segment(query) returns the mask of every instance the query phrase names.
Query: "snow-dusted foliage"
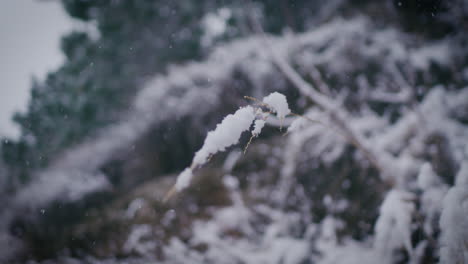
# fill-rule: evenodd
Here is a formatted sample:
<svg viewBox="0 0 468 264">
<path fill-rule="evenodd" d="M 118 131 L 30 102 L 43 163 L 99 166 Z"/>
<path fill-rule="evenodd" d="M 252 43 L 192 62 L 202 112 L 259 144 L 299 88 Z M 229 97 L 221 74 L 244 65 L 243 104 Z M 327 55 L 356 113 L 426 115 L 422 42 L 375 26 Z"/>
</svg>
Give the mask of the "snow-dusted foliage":
<svg viewBox="0 0 468 264">
<path fill-rule="evenodd" d="M 453 115 L 468 101 L 467 89 L 447 91 L 440 86 L 426 88 L 426 92 L 412 108 L 403 107 L 415 99 L 408 75 L 419 71 L 424 73 L 434 64 L 445 66 L 452 51 L 446 42 L 440 41 L 413 51 L 410 56 L 407 44 L 396 31 L 382 31 L 370 36 L 357 29 L 370 28 L 364 20 L 358 19 L 344 25 L 336 21 L 311 33 L 314 37 L 303 36 L 297 39 L 304 42 L 304 49 L 292 50 L 290 54 L 299 65 L 298 73 L 307 74 L 307 69 L 321 65 L 330 76 L 335 74 L 339 81 L 344 72 L 352 73 L 370 66 L 366 60 L 380 58 L 386 62 L 381 64 L 383 74 L 371 77 L 360 75 L 356 78 L 356 95 L 343 94 L 339 89 L 327 87 L 317 72 L 311 74 L 317 88 L 306 85 L 299 89 L 304 96 L 318 103 L 305 110 L 303 117 L 285 121 L 289 125 L 285 147 L 280 151 L 283 160 L 276 188 L 269 198 L 272 205 L 283 207 L 288 206 L 298 193 L 307 193 L 309 186 L 298 187 L 296 175 L 300 174 L 301 158 L 318 159 L 320 166 L 332 166 L 342 159 L 348 144 L 356 146 L 353 161 L 378 170 L 377 175 L 388 189 L 383 199 L 372 233 L 368 233 L 366 237 L 373 240 L 373 245 L 337 235 L 342 229 L 353 228 L 346 219 L 331 221 L 339 224 L 330 229 L 331 214 L 324 219 L 320 228 L 323 233 L 318 238 L 314 236 L 305 238 L 310 247 L 319 250 L 321 257 L 308 253 L 317 261 L 325 263 L 373 263 L 377 260 L 389 263 L 406 260 L 415 263 L 438 260 L 437 254 L 427 254 L 441 245 L 432 239 L 437 239 L 438 219 L 442 209 L 441 201 L 445 195 L 450 179 L 449 173 L 466 158 L 466 140 L 468 133 L 467 127 Z M 284 119 L 291 110 L 280 105 L 289 105 L 283 97 L 268 95 L 262 101 L 270 106 L 280 119 Z M 325 199 L 325 208 L 329 214 L 351 213 L 345 197 L 341 202 Z M 362 38 L 370 47 L 358 50 L 357 60 L 343 60 L 348 49 L 354 49 L 345 43 L 351 39 L 358 45 Z M 379 112 L 373 104 L 390 104 L 397 118 Z M 316 52 L 312 48 L 328 41 L 335 44 L 323 52 Z M 420 223 L 423 237 L 414 241 L 413 232 Z M 303 85 L 284 67 L 285 75 L 290 75 L 293 83 Z M 407 73 L 398 68 L 401 62 L 409 65 Z M 217 238 L 208 243 L 215 247 L 223 243 Z M 336 31 L 343 32 L 342 41 L 336 39 Z M 459 232 L 458 242 L 467 238 L 466 234 Z M 282 52 L 281 47 L 272 43 L 272 50 Z M 397 82 L 400 88 L 391 88 L 390 82 Z M 255 197 L 261 197 L 260 190 L 256 189 Z M 465 248 L 458 246 L 458 252 L 466 252 Z M 239 257 L 240 262 L 255 263 Z M 358 106 L 352 115 L 348 109 Z M 318 89 L 309 93 L 306 89 Z M 349 184 L 344 179 L 342 186 Z M 308 175 L 312 179 L 319 175 Z M 271 125 L 279 125 L 271 121 Z"/>
<path fill-rule="evenodd" d="M 411 242 L 411 219 L 416 207 L 413 202 L 414 198 L 412 194 L 407 192 L 396 190 L 392 190 L 387 195 L 380 209 L 380 215 L 375 225 L 375 247 L 381 254 L 386 259 L 390 258 L 389 264 L 391 261 L 392 254 L 395 249 L 404 248 L 412 256 L 413 248 Z"/>
<path fill-rule="evenodd" d="M 440 221 L 440 227 L 442 231 L 440 246 L 440 263 L 446 264 L 451 263 L 468 263 L 468 182 L 468 162 L 465 160 L 456 177 L 456 183 L 448 192 L 443 201 L 443 209 Z"/>
<path fill-rule="evenodd" d="M 183 238 L 178 232 L 155 244 L 151 237 L 163 223 L 137 223 L 122 246 L 124 254 L 133 254 L 156 263 L 297 263 L 360 263 L 393 262 L 432 263 L 439 261 L 438 247 L 442 263 L 467 263 L 467 170 L 465 165 L 468 154 L 468 128 L 467 124 L 468 80 L 457 62 L 468 52 L 454 45 L 450 38 L 421 45 L 418 38 L 391 28 L 381 27 L 360 16 L 351 19 L 333 19 L 309 32 L 268 39 L 277 62 L 264 46 L 263 37 L 252 37 L 219 47 L 206 61 L 171 67 L 166 76 L 156 76 L 140 91 L 127 118 L 120 123 L 103 131 L 93 140 L 73 149 L 37 175 L 37 180 L 16 196 L 17 203 L 38 206 L 55 199 L 76 200 L 90 192 L 110 186 L 99 168 L 121 150 L 128 148 L 151 128 L 169 120 L 186 118 L 210 131 L 192 161 L 192 165 L 181 172 L 175 182 L 175 190 L 180 191 L 193 187 L 198 168 L 207 164 L 212 155 L 228 151 L 224 166 L 214 161 L 212 166 L 224 167 L 220 176 L 231 204 L 201 209 L 197 201 L 217 199 L 211 196 L 192 200 L 188 208 L 199 213 L 194 221 L 180 220 L 189 231 Z M 248 132 L 255 139 L 244 156 L 238 149 L 229 152 L 229 147 L 238 143 L 243 132 Z M 224 105 L 234 106 L 229 116 L 224 112 L 209 123 L 204 122 L 210 112 L 215 112 Z M 171 210 L 154 213 L 168 215 L 167 222 L 175 222 L 180 212 Z M 241 86 L 244 90 L 225 88 L 242 78 L 247 79 Z M 287 133 L 266 131 L 268 125 L 288 128 Z M 447 82 L 443 69 L 449 64 L 455 69 Z M 260 99 L 256 101 L 241 101 L 244 95 Z M 298 109 L 300 117 L 292 114 L 290 109 Z M 90 184 L 84 189 L 81 183 L 89 180 Z M 284 63 L 295 66 L 288 69 Z"/>
<path fill-rule="evenodd" d="M 383 180 L 391 179 L 395 187 L 387 193 L 379 211 L 379 216 L 375 224 L 374 246 L 360 245 L 358 241 L 348 240 L 346 246 L 338 245 L 336 231 L 341 225 L 330 224 L 341 221 L 325 218 L 321 227 L 321 235 L 317 241 L 317 248 L 324 254 L 323 263 L 340 263 L 345 259 L 349 259 L 350 263 L 372 263 L 377 259 L 386 263 L 392 263 L 402 258 L 394 253 L 404 249 L 410 262 L 419 263 L 424 257 L 424 249 L 428 246 L 426 241 L 422 241 L 415 247 L 411 238 L 413 230 L 413 218 L 416 212 L 417 195 L 411 191 L 411 186 L 415 184 L 423 191 L 420 197 L 421 214 L 426 218 L 422 228 L 427 236 L 434 236 L 434 222 L 440 213 L 442 207 L 440 203 L 446 192 L 446 188 L 437 174 L 433 171 L 431 163 L 421 161 L 409 153 L 403 152 L 395 158 L 394 154 L 402 150 L 389 151 L 382 145 L 376 144 L 370 146 L 373 155 L 379 155 L 379 160 L 385 162 L 384 167 L 379 168 L 384 176 Z M 321 130 L 333 125 L 333 121 L 328 120 L 328 125 L 323 124 L 327 121 L 321 122 L 318 115 L 312 111 L 305 116 L 293 121 L 288 129 L 291 140 L 286 149 L 293 152 L 284 152 L 285 163 L 281 175 L 283 180 L 275 197 L 281 197 L 275 201 L 288 199 L 288 193 L 294 183 L 287 183 L 287 178 L 292 177 L 297 155 L 306 140 L 313 137 L 324 137 Z M 457 238 L 451 237 L 450 231 L 445 231 L 442 239 L 458 242 L 448 244 L 442 251 L 445 255 L 442 260 L 448 256 L 457 256 L 453 253 L 445 253 L 451 249 L 461 255 L 462 260 L 466 251 L 464 242 L 468 235 L 463 232 L 457 232 Z M 418 132 L 414 126 L 411 134 L 404 137 L 413 137 L 413 143 L 420 146 L 430 133 L 440 133 L 439 125 L 431 122 L 444 122 L 441 116 L 439 120 L 427 122 L 423 130 L 419 130 L 420 136 L 416 138 Z M 445 209 L 441 220 L 441 226 L 452 226 L 456 223 L 463 223 L 466 213 L 464 208 Z M 421 105 L 421 110 L 428 112 L 432 111 L 434 117 L 444 111 L 443 106 L 439 105 L 434 101 L 437 95 L 443 96 L 438 89 L 434 89 Z M 459 187 L 457 191 L 450 191 L 444 202 L 446 208 L 451 204 L 464 205 L 464 194 Z M 240 254 L 235 251 L 228 254 L 247 263 L 270 262 L 258 259 L 252 260 L 246 255 L 246 251 L 239 250 Z M 422 121 L 415 117 L 411 118 L 412 112 L 408 112 L 409 117 L 401 121 L 400 127 L 396 127 L 397 132 L 391 131 L 389 135 L 394 136 L 409 128 L 402 125 L 409 126 L 407 119 L 415 122 Z M 377 121 L 375 125 L 360 125 L 355 128 L 370 131 L 375 128 L 381 130 L 385 122 Z M 462 168 L 457 177 L 457 181 L 454 189 L 463 184 L 465 170 Z M 326 162 L 332 162 L 339 157 L 343 150 L 341 149 L 331 157 L 323 159 Z M 203 242 L 218 246 L 223 243 L 219 238 L 208 236 L 215 240 Z M 319 151 L 314 153 L 318 157 L 322 155 L 328 155 L 323 151 L 331 146 L 324 147 L 315 146 Z M 462 142 L 456 142 L 454 147 L 463 150 L 467 146 Z M 333 141 L 343 136 L 340 132 L 336 132 L 329 140 Z M 463 126 L 455 126 L 453 133 L 459 128 L 462 135 L 467 133 Z M 386 142 L 385 134 L 370 133 L 376 137 L 381 136 L 381 142 Z M 371 139 L 362 137 L 360 144 L 370 145 L 366 141 Z M 247 221 L 244 226 L 238 228 L 251 230 Z M 342 144 L 347 141 L 339 141 L 331 144 Z M 185 171 L 179 176 L 179 180 L 187 172 Z M 268 257 L 273 253 L 263 252 Z M 351 133 L 362 133 L 359 129 Z M 230 243 L 226 248 L 234 248 Z M 204 225 L 203 230 L 211 229 Z M 335 255 L 335 249 L 339 252 L 344 252 Z M 276 104 L 267 100 L 262 102 Z M 234 219 L 234 215 L 225 219 Z M 219 213 L 223 212 L 230 209 L 223 209 Z M 348 247 L 356 251 L 352 253 Z M 289 106 L 285 99 L 284 105 Z M 357 257 L 356 252 L 363 256 Z M 439 107 L 436 112 L 433 107 Z M 446 214 L 457 215 L 450 217 Z M 212 231 L 216 234 L 221 231 Z M 251 132 L 254 136 L 259 134 Z M 347 208 L 345 203 L 342 208 Z M 451 263 L 450 260 L 443 263 Z M 400 146 L 401 150 L 406 147 Z M 354 121 L 359 124 L 359 120 Z M 459 261 L 455 263 L 464 263 Z"/>
<path fill-rule="evenodd" d="M 429 235 L 433 235 L 438 226 L 437 224 L 443 205 L 442 203 L 448 189 L 447 185 L 443 183 L 439 176 L 433 171 L 432 166 L 428 163 L 424 163 L 421 167 L 418 177 L 418 184 L 419 188 L 423 191 L 420 198 L 421 208 L 421 212 L 425 219 L 423 228 L 425 232 Z"/>
<path fill-rule="evenodd" d="M 290 225 L 299 220 L 297 215 L 290 215 L 270 207 L 260 205 L 256 208 L 248 208 L 242 199 L 237 178 L 227 174 L 224 179 L 224 185 L 230 190 L 230 194 L 233 204 L 214 212 L 211 220 L 195 222 L 193 228 L 193 234 L 187 244 L 174 237 L 165 249 L 167 256 L 179 263 L 266 263 L 299 264 L 310 259 L 310 245 L 306 240 L 290 237 L 287 229 Z M 260 217 L 272 221 L 265 228 L 263 237 L 258 237 L 258 232 L 253 224 Z M 245 236 L 244 239 L 225 239 L 222 235 L 238 230 L 240 236 Z M 199 245 L 209 245 L 206 252 L 198 252 L 190 248 Z"/>
</svg>

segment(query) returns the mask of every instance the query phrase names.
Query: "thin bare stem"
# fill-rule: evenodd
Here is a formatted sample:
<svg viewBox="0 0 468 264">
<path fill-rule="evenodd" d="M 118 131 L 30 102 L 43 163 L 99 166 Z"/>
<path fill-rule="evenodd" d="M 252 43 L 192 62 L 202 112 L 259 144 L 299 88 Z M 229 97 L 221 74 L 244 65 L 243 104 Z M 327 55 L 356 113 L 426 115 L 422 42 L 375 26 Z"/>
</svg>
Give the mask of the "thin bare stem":
<svg viewBox="0 0 468 264">
<path fill-rule="evenodd" d="M 175 187 L 175 183 L 171 188 L 166 194 L 163 199 L 162 202 L 165 204 L 177 194 L 177 189 Z"/>
<path fill-rule="evenodd" d="M 253 135 L 253 133 L 249 140 L 244 149 L 243 154 L 245 155 L 249 146 L 251 143 L 254 137 L 256 137 L 256 135 Z"/>
</svg>

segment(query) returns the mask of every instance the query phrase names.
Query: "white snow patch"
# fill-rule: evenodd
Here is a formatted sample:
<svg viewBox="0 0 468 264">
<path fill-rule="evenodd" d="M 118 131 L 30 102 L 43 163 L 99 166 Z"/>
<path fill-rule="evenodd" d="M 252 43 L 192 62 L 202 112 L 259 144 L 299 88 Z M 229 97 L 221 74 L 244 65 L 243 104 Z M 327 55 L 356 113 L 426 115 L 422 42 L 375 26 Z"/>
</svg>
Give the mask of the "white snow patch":
<svg viewBox="0 0 468 264">
<path fill-rule="evenodd" d="M 415 199 L 411 193 L 401 190 L 397 190 L 393 189 L 388 193 L 380 209 L 380 215 L 376 223 L 375 230 L 375 237 L 374 246 L 383 257 L 386 258 L 391 257 L 394 249 L 405 248 L 410 255 L 412 255 L 411 234 L 411 223 L 412 215 L 415 209 L 414 203 L 412 201 Z"/>
<path fill-rule="evenodd" d="M 440 182 L 437 177 L 430 164 L 431 163 L 425 162 L 421 167 L 418 177 L 418 185 L 422 190 L 426 190 L 432 186 L 436 185 Z"/>
<path fill-rule="evenodd" d="M 131 253 L 134 252 L 140 255 L 146 255 L 150 253 L 155 249 L 156 245 L 155 241 L 150 240 L 153 236 L 152 227 L 146 224 L 142 224 L 134 226 L 129 236 L 123 246 L 123 250 L 127 253 Z"/>
<path fill-rule="evenodd" d="M 198 166 L 205 164 L 210 156 L 218 152 L 224 151 L 228 147 L 235 144 L 239 141 L 241 134 L 245 131 L 249 130 L 251 125 L 255 118 L 254 110 L 250 105 L 239 109 L 233 114 L 226 116 L 220 124 L 218 124 L 215 130 L 209 132 L 202 147 L 195 155 L 193 161 L 193 165 Z"/>
<path fill-rule="evenodd" d="M 231 151 L 226 158 L 223 164 L 223 170 L 226 172 L 230 172 L 235 166 L 237 162 L 242 155 L 242 152 L 238 149 L 234 149 L 236 150 Z"/>
<path fill-rule="evenodd" d="M 446 65 L 449 63 L 452 56 L 451 55 L 450 47 L 447 42 L 441 42 L 432 44 L 416 50 L 410 53 L 410 60 L 417 69 L 425 70 L 429 67 L 431 62 L 436 63 L 440 65 Z"/>
<path fill-rule="evenodd" d="M 288 128 L 288 131 L 286 132 L 290 133 L 298 131 L 305 127 L 306 125 L 307 120 L 304 118 L 296 118 L 291 124 Z"/>
<path fill-rule="evenodd" d="M 133 200 L 132 201 L 129 205 L 125 213 L 126 218 L 130 219 L 134 218 L 136 214 L 141 208 L 147 204 L 145 199 L 141 198 L 137 198 Z"/>
<path fill-rule="evenodd" d="M 443 209 L 440 221 L 441 234 L 440 263 L 444 264 L 455 263 L 468 263 L 468 180 L 468 161 L 465 161 L 457 175 L 456 184 L 449 191 L 445 197 L 443 203 Z"/>
<path fill-rule="evenodd" d="M 177 191 L 180 191 L 186 188 L 190 185 L 191 179 L 193 178 L 193 174 L 192 169 L 188 168 L 187 168 L 178 175 L 175 187 Z"/>
<path fill-rule="evenodd" d="M 267 104 L 276 114 L 279 119 L 284 119 L 291 111 L 289 108 L 286 97 L 282 94 L 277 92 L 274 92 L 263 98 L 263 103 Z"/>
<path fill-rule="evenodd" d="M 263 128 L 266 122 L 266 121 L 261 119 L 257 119 L 256 121 L 255 119 L 254 125 L 254 129 L 252 131 L 252 135 L 254 136 L 258 136 L 261 132 L 261 131 Z"/>
</svg>

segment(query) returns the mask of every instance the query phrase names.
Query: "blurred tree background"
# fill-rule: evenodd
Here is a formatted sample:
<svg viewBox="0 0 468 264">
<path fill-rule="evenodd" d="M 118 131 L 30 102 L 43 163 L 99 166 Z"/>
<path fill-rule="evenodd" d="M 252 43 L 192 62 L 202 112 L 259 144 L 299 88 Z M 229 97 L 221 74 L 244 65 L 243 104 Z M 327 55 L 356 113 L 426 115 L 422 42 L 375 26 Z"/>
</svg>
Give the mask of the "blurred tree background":
<svg viewBox="0 0 468 264">
<path fill-rule="evenodd" d="M 169 205 L 179 210 L 180 218 L 167 226 L 160 227 L 169 206 L 154 198 L 153 191 L 159 195 L 171 187 L 166 178 L 156 183 L 151 180 L 186 167 L 206 135 L 222 117 L 242 105 L 244 94 L 260 97 L 275 90 L 285 93 L 293 111 L 300 113 L 314 112 L 316 105 L 306 99 L 262 52 L 255 21 L 259 21 L 266 33 L 276 37 L 272 41 L 302 78 L 314 85 L 349 112 L 349 122 L 366 138 L 378 141 L 375 146 L 389 152 L 392 159 L 412 157 L 403 166 L 429 162 L 446 190 L 454 182 L 461 158 L 454 154 L 463 136 L 438 131 L 425 134 L 406 122 L 419 105 L 447 112 L 445 120 L 458 129 L 467 123 L 468 108 L 459 101 L 454 109 L 434 103 L 438 94 L 453 98 L 451 92 L 460 90 L 468 84 L 468 50 L 468 4 L 463 0 L 329 0 L 255 0 L 235 1 L 213 0 L 183 1 L 161 0 L 61 0 L 64 10 L 83 26 L 61 38 L 61 49 L 67 60 L 57 69 L 49 73 L 43 81 L 33 80 L 28 110 L 12 117 L 21 129 L 20 139 L 1 139 L 0 186 L 14 194 L 11 218 L 0 219 L 0 232 L 4 229 L 27 242 L 32 258 L 53 258 L 67 246 L 74 257 L 80 257 L 83 250 L 94 256 L 111 257 L 118 254 L 128 257 L 135 253 L 109 247 L 126 240 L 134 227 L 144 223 L 162 228 L 154 237 L 170 246 L 169 237 L 190 241 L 184 230 L 196 220 L 210 214 L 192 208 L 228 205 L 234 192 L 243 192 L 248 207 L 264 199 L 271 203 L 268 191 L 274 192 L 290 156 L 298 155 L 289 165 L 294 168 L 294 190 L 287 201 L 278 207 L 278 215 L 288 217 L 298 213 L 301 222 L 285 232 L 295 239 L 306 237 L 308 225 L 332 220 L 342 226 L 339 237 L 351 237 L 361 242 L 371 236 L 381 203 L 390 184 L 382 182 L 382 173 L 372 166 L 352 144 L 321 130 L 315 138 L 298 135 L 279 136 L 277 129 L 268 128 L 234 170 L 240 189 L 221 183 L 219 174 L 227 173 L 217 158 L 203 173 L 201 191 L 194 187 L 181 200 Z M 141 119 L 149 124 L 111 154 L 98 148 L 122 139 L 118 134 L 107 142 L 102 132 L 108 127 L 140 123 L 125 123 L 127 115 L 138 111 L 135 100 L 144 97 L 148 85 L 162 92 L 148 95 L 157 105 Z M 416 227 L 411 233 L 413 242 L 423 244 L 426 258 L 433 261 L 439 230 L 424 233 L 421 222 L 426 221 L 437 227 L 432 218 L 415 217 Z M 115 217 L 115 211 L 126 210 L 142 196 L 155 211 L 131 220 Z M 72 185 L 80 181 L 88 184 L 103 175 L 111 183 L 113 195 Z M 56 165 L 65 154 L 89 143 L 97 144 L 106 141 L 94 149 L 76 153 L 77 164 Z M 274 222 L 267 212 L 253 212 L 253 225 L 262 236 L 268 224 Z M 418 171 L 408 169 L 408 189 L 419 195 L 423 192 L 414 187 Z M 222 235 L 245 239 L 243 231 L 232 229 Z M 217 65 L 214 53 L 229 52 L 221 61 L 232 65 Z M 39 212 L 33 211 L 35 198 L 46 201 Z M 59 179 L 58 183 L 35 181 L 35 176 Z M 398 254 L 402 263 L 409 258 L 401 249 Z M 194 250 L 204 252 L 206 244 Z M 301 43 L 287 42 L 297 37 Z M 97 195 L 83 198 L 80 193 Z M 149 187 L 136 187 L 144 181 Z M 98 161 L 87 167 L 94 158 Z"/>
<path fill-rule="evenodd" d="M 66 56 L 66 62 L 58 69 L 48 74 L 44 82 L 33 80 L 31 88 L 31 98 L 26 113 L 16 113 L 13 120 L 21 126 L 20 140 L 2 140 L 2 157 L 10 171 L 10 188 L 14 189 L 18 184 L 28 181 L 32 170 L 44 167 L 64 150 L 93 135 L 97 130 L 114 122 L 127 111 L 133 97 L 145 81 L 157 73 L 162 73 L 170 63 L 181 63 L 185 61 L 203 59 L 217 44 L 239 37 L 244 37 L 252 33 L 250 20 L 246 5 L 250 5 L 249 11 L 259 18 L 266 32 L 277 34 L 287 31 L 302 32 L 338 14 L 348 16 L 363 10 L 375 18 L 375 23 L 393 23 L 397 27 L 431 38 L 439 38 L 464 28 L 465 16 L 457 7 L 457 1 L 420 0 L 416 1 L 386 1 L 379 4 L 364 0 L 342 1 L 335 0 L 325 4 L 318 1 L 287 0 L 221 1 L 217 0 L 189 1 L 129 1 L 99 0 L 95 1 L 77 0 L 62 0 L 63 6 L 69 15 L 89 25 L 85 31 L 74 31 L 63 37 L 61 43 L 62 51 Z M 205 22 L 209 16 L 216 17 L 218 23 L 225 23 L 226 28 L 219 33 L 210 31 Z"/>
</svg>

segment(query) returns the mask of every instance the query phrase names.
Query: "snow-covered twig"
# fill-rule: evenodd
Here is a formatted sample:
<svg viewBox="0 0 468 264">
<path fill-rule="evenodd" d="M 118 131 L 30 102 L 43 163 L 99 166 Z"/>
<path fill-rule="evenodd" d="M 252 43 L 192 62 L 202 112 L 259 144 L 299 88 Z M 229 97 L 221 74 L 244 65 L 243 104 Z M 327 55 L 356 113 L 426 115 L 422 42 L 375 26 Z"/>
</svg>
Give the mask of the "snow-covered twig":
<svg viewBox="0 0 468 264">
<path fill-rule="evenodd" d="M 168 200 L 177 192 L 181 191 L 189 186 L 192 179 L 194 170 L 206 164 L 212 156 L 219 152 L 223 152 L 229 147 L 238 143 L 243 132 L 250 130 L 253 123 L 254 127 L 251 133 L 252 135 L 247 145 L 248 146 L 253 137 L 257 137 L 260 133 L 266 122 L 265 121 L 269 114 L 275 113 L 278 119 L 282 120 L 291 113 L 286 97 L 278 92 L 274 92 L 264 98 L 261 102 L 254 98 L 248 96 L 262 106 L 267 108 L 268 112 L 263 112 L 262 108 L 257 108 L 249 105 L 239 109 L 233 114 L 227 116 L 218 124 L 214 130 L 210 131 L 205 139 L 204 143 L 200 150 L 195 153 L 191 166 L 187 168 L 178 175 L 177 180 L 175 184 L 165 197 L 164 200 Z"/>
</svg>

